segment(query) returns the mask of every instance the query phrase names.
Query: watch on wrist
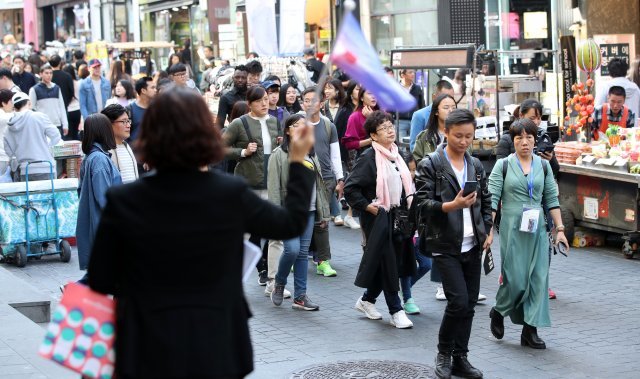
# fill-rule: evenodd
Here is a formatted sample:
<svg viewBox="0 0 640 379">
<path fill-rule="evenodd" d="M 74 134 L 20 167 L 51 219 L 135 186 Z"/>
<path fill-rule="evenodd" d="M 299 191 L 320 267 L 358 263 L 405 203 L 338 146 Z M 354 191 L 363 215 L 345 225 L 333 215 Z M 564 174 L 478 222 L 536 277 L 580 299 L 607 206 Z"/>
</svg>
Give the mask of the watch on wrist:
<svg viewBox="0 0 640 379">
<path fill-rule="evenodd" d="M 556 226 L 556 230 L 559 232 L 564 232 L 565 230 L 565 226 L 563 225 L 558 225 L 560 226 Z"/>
</svg>

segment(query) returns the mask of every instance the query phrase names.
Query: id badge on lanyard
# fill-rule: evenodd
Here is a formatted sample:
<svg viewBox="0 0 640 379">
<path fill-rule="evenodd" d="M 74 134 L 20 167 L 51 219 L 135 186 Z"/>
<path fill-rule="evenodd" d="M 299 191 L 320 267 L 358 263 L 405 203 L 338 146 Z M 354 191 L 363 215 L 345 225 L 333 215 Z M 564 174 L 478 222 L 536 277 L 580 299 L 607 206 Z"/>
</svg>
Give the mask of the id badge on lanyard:
<svg viewBox="0 0 640 379">
<path fill-rule="evenodd" d="M 529 233 L 535 233 L 537 232 L 540 216 L 540 207 L 533 204 L 534 182 L 534 162 L 532 161 L 531 165 L 531 169 L 529 174 L 527 178 L 527 186 L 528 192 L 530 199 L 530 204 L 526 205 L 527 204 L 523 205 L 523 209 L 519 231 Z M 523 170 L 519 160 L 516 157 L 516 160 L 524 175 L 524 170 Z"/>
</svg>

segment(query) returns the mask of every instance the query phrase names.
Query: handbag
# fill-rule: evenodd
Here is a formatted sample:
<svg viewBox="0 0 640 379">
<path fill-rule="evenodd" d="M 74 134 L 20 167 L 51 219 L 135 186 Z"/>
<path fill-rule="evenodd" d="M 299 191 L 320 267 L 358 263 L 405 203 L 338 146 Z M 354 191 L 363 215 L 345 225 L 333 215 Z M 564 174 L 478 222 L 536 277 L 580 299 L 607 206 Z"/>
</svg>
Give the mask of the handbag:
<svg viewBox="0 0 640 379">
<path fill-rule="evenodd" d="M 40 355 L 89 378 L 109 379 L 113 377 L 115 362 L 114 342 L 115 336 L 115 300 L 108 296 L 93 291 L 88 287 L 78 283 L 70 283 L 65 288 L 62 299 L 54 312 L 43 341 L 38 349 Z"/>
</svg>

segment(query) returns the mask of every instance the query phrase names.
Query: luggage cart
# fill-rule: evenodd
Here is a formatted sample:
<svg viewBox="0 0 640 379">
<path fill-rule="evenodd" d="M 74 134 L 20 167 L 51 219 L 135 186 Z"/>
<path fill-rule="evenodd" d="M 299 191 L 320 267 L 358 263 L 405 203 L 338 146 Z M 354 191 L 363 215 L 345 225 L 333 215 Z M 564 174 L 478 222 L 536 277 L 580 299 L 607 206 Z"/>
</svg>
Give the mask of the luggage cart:
<svg viewBox="0 0 640 379">
<path fill-rule="evenodd" d="M 54 182 L 53 165 L 48 161 L 36 161 L 27 163 L 25 173 L 27 178 L 25 182 L 26 190 L 25 201 L 23 205 L 13 204 L 24 209 L 24 219 L 25 233 L 23 241 L 17 241 L 5 247 L 6 251 L 0 250 L 0 254 L 14 262 L 19 267 L 24 267 L 30 257 L 38 259 L 46 255 L 59 255 L 62 262 L 69 262 L 71 258 L 71 248 L 68 241 L 60 238 L 58 212 Z M 30 195 L 28 175 L 30 164 L 48 163 L 50 171 L 51 190 L 50 195 L 35 199 Z M 35 236 L 32 231 L 35 225 Z M 53 224 L 53 228 L 49 227 Z"/>
</svg>

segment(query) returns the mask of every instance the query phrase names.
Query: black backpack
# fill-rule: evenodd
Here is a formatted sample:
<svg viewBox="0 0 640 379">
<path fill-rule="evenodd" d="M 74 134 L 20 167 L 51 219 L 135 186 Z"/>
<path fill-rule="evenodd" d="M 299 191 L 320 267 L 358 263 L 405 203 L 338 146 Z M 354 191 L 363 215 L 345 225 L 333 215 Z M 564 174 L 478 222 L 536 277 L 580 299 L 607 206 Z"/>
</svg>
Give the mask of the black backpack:
<svg viewBox="0 0 640 379">
<path fill-rule="evenodd" d="M 498 206 L 494 220 L 494 227 L 499 234 L 499 227 L 501 218 L 501 200 L 498 204 Z M 502 163 L 503 163 L 502 167 L 503 189 L 504 187 L 504 181 L 505 181 L 508 169 L 508 162 L 507 158 L 504 158 Z M 543 163 L 544 178 L 546 183 L 546 178 L 548 169 L 546 164 Z M 549 224 L 547 221 L 547 229 L 549 229 Z M 546 219 L 546 211 L 545 209 L 545 221 Z M 502 201 L 502 192 L 501 194 L 501 199 Z"/>
</svg>

